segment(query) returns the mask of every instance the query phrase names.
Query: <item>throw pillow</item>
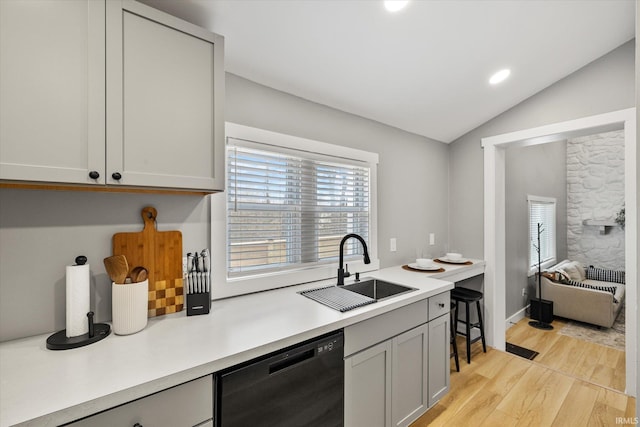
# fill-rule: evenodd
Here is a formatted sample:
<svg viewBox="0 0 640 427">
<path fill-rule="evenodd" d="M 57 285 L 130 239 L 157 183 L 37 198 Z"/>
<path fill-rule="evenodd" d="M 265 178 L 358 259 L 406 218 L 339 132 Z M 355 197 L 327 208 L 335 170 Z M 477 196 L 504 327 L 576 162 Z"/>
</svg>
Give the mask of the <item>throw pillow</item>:
<svg viewBox="0 0 640 427">
<path fill-rule="evenodd" d="M 563 270 L 568 274 L 570 280 L 579 281 L 583 280 L 582 276 L 575 262 L 571 262 L 562 266 Z"/>
<path fill-rule="evenodd" d="M 618 271 L 599 268 L 596 268 L 592 266 L 589 266 L 586 271 L 587 280 L 588 279 L 603 281 L 625 284 L 625 271 Z"/>
<path fill-rule="evenodd" d="M 566 281 L 563 281 L 563 284 L 582 288 L 611 292 L 613 296 L 614 303 L 618 303 L 618 301 L 615 297 L 615 293 L 617 289 L 615 286 L 607 287 L 609 286 L 602 286 L 592 285 L 577 281 L 570 280 Z"/>
</svg>

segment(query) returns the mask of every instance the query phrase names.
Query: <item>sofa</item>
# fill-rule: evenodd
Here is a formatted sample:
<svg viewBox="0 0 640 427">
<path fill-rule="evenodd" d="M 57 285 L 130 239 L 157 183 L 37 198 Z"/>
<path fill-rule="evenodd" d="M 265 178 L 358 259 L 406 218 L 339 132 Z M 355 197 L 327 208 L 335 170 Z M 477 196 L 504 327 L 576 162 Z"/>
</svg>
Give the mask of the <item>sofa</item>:
<svg viewBox="0 0 640 427">
<path fill-rule="evenodd" d="M 586 267 L 575 261 L 565 260 L 560 263 L 544 270 L 541 276 L 542 299 L 553 301 L 553 315 L 592 324 L 603 327 L 610 328 L 614 323 L 624 303 L 625 294 L 624 271 L 614 271 L 596 268 L 592 266 Z M 538 288 L 536 282 L 536 294 Z"/>
</svg>

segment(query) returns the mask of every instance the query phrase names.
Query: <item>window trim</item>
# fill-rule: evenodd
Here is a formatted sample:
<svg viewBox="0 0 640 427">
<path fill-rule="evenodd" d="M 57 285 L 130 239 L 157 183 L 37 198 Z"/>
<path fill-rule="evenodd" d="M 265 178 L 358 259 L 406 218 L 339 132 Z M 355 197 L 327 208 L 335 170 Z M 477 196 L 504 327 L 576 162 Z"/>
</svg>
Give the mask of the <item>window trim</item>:
<svg viewBox="0 0 640 427">
<path fill-rule="evenodd" d="M 291 270 L 257 274 L 252 276 L 231 278 L 227 276 L 227 193 L 210 194 L 211 222 L 211 257 L 212 299 L 217 299 L 322 280 L 336 278 L 338 263 L 334 263 L 312 266 L 305 266 Z M 379 266 L 377 231 L 377 174 L 378 154 L 343 146 L 312 140 L 227 122 L 225 126 L 225 154 L 227 138 L 232 138 L 272 145 L 282 148 L 328 155 L 367 164 L 370 169 L 370 233 L 368 247 L 372 264 L 365 265 L 362 260 L 349 260 L 350 271 L 363 272 L 377 270 Z"/>
<path fill-rule="evenodd" d="M 531 232 L 531 206 L 532 202 L 553 204 L 554 208 L 554 225 L 553 223 L 554 230 L 553 241 L 552 256 L 549 260 L 541 262 L 541 269 L 544 269 L 554 265 L 557 263 L 557 199 L 553 197 L 547 197 L 531 195 L 527 195 L 527 210 L 528 246 L 528 278 L 536 274 L 538 270 L 537 265 L 530 265 L 532 255 Z"/>
</svg>

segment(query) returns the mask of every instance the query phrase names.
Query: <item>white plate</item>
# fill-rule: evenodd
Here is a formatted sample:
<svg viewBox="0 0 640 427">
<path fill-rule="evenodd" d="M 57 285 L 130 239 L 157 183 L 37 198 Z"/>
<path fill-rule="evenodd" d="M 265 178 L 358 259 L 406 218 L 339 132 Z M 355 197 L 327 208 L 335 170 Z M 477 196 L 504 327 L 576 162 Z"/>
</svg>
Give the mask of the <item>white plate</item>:
<svg viewBox="0 0 640 427">
<path fill-rule="evenodd" d="M 407 266 L 413 269 L 428 271 L 436 271 L 440 269 L 442 267 L 435 265 L 434 265 L 426 267 L 418 266 L 416 263 L 407 264 L 409 265 Z"/>
<path fill-rule="evenodd" d="M 469 261 L 469 260 L 465 258 L 455 259 L 451 259 L 444 257 L 440 257 L 442 258 L 438 258 L 442 261 L 452 263 L 465 263 Z"/>
</svg>

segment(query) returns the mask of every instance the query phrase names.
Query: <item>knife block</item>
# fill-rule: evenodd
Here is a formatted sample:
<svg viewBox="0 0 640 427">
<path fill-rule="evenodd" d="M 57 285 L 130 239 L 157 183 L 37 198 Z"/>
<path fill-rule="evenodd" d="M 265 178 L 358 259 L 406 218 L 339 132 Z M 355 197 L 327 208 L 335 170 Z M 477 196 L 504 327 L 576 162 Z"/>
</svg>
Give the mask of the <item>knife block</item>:
<svg viewBox="0 0 640 427">
<path fill-rule="evenodd" d="M 210 312 L 211 299 L 210 292 L 203 292 L 201 293 L 192 293 L 186 295 L 187 307 L 187 316 L 207 314 Z"/>
</svg>

